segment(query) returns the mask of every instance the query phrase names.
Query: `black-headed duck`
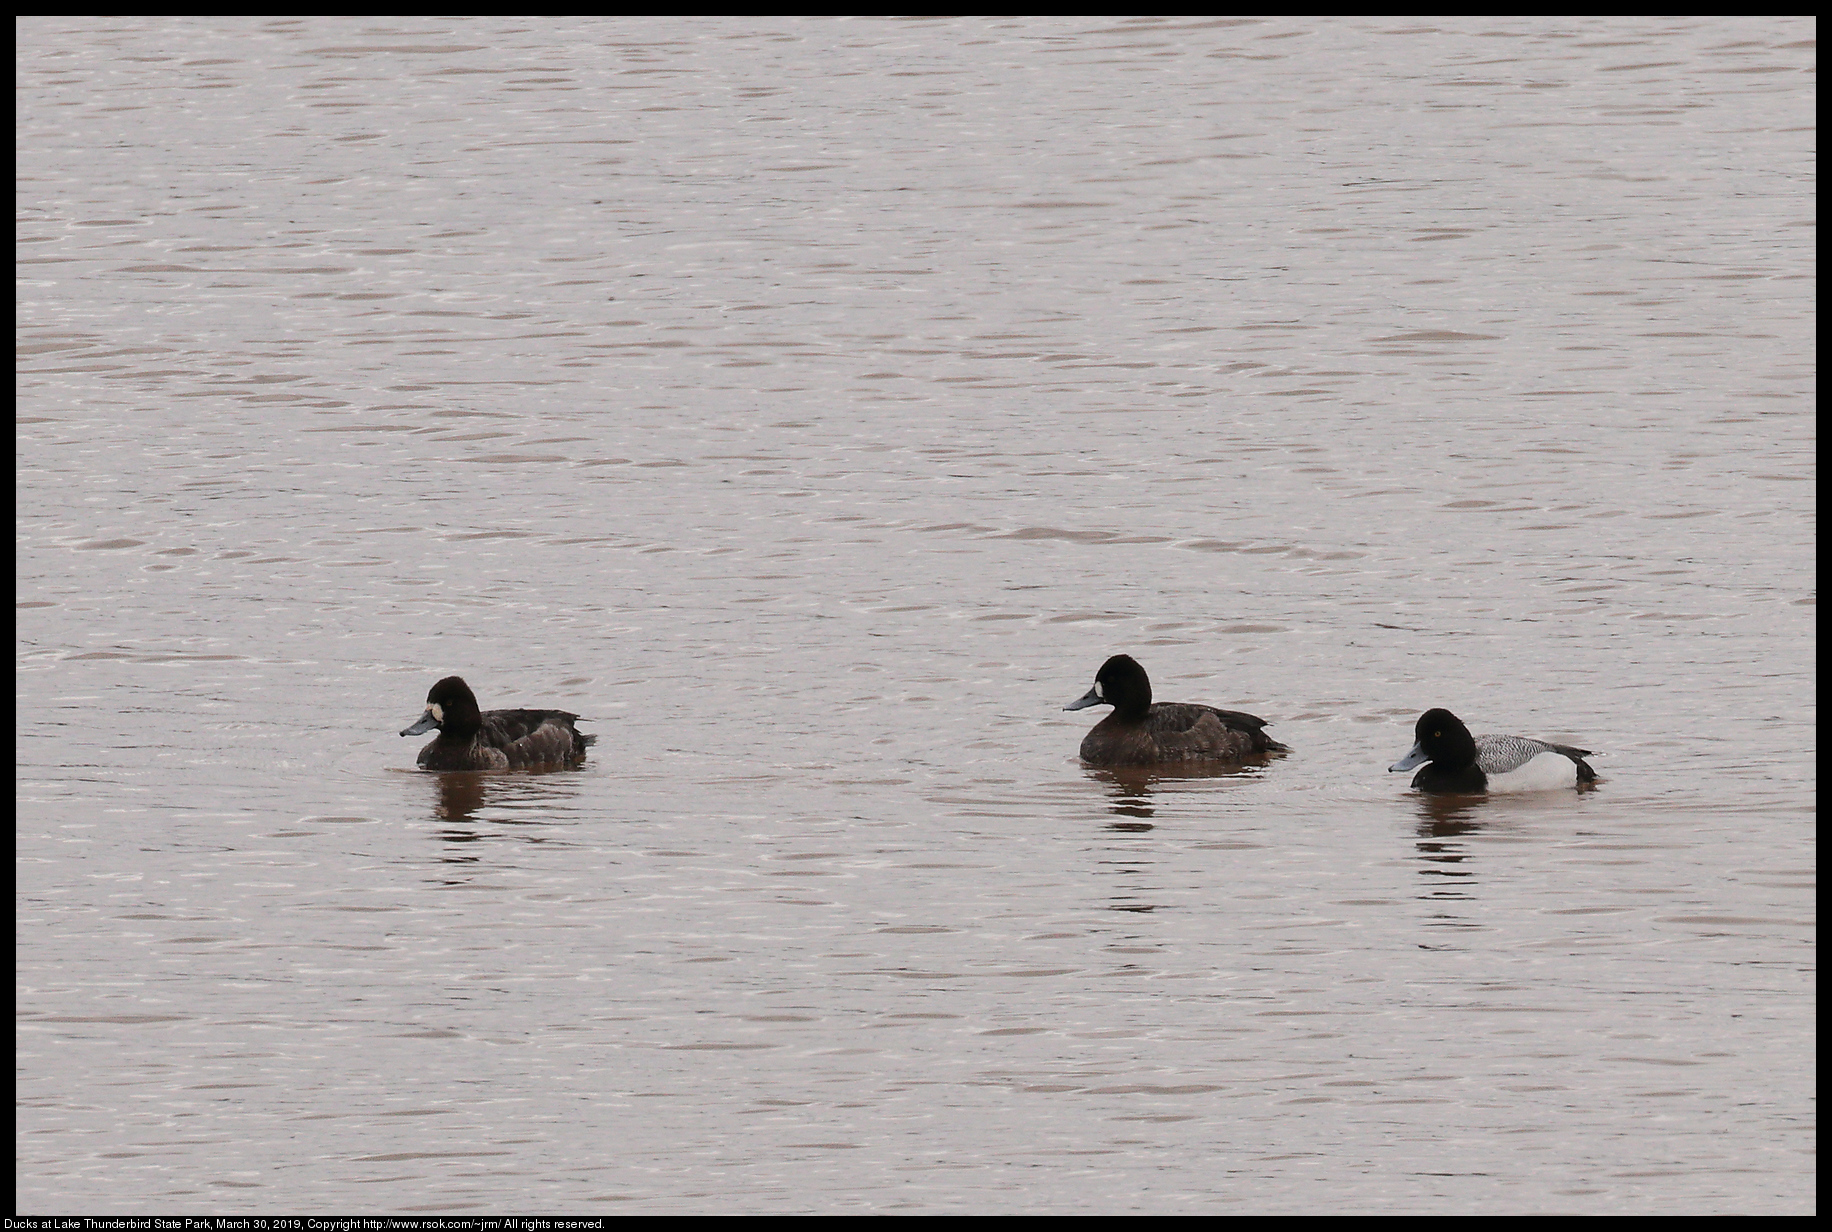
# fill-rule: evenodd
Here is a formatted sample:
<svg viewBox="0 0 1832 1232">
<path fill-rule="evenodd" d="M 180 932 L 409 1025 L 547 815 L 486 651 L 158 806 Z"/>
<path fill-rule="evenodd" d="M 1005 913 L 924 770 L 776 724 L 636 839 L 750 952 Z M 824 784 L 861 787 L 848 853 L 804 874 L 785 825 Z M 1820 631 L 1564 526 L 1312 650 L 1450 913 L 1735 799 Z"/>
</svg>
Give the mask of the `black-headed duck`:
<svg viewBox="0 0 1832 1232">
<path fill-rule="evenodd" d="M 1258 754 L 1289 751 L 1262 731 L 1267 722 L 1251 714 L 1192 703 L 1153 703 L 1151 685 L 1145 671 L 1130 655 L 1112 655 L 1100 668 L 1090 692 L 1064 708 L 1074 710 L 1109 703 L 1115 710 L 1089 731 L 1080 745 L 1081 760 L 1095 766 L 1137 766 L 1195 761 L 1237 760 Z"/>
<path fill-rule="evenodd" d="M 1475 793 L 1568 788 L 1597 781 L 1596 771 L 1582 758 L 1593 755 L 1592 751 L 1509 734 L 1473 736 L 1463 722 L 1447 709 L 1435 708 L 1422 714 L 1415 727 L 1416 743 L 1403 759 L 1389 767 L 1390 772 L 1401 772 L 1426 763 L 1411 782 L 1411 787 L 1426 793 Z"/>
<path fill-rule="evenodd" d="M 430 689 L 424 714 L 400 735 L 412 736 L 437 728 L 440 734 L 419 752 L 418 766 L 432 771 L 495 771 L 578 762 L 596 737 L 575 731 L 576 714 L 554 710 L 517 709 L 480 712 L 474 694 L 463 679 L 453 675 L 439 681 Z"/>
</svg>

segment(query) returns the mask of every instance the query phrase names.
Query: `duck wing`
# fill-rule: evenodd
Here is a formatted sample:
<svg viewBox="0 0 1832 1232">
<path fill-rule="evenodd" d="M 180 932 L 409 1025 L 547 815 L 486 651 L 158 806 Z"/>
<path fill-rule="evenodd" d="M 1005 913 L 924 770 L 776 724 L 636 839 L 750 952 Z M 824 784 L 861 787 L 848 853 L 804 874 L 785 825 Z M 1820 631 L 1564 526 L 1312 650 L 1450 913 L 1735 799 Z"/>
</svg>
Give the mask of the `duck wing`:
<svg viewBox="0 0 1832 1232">
<path fill-rule="evenodd" d="M 1586 756 L 1592 755 L 1591 751 L 1520 736 L 1483 735 L 1474 738 L 1477 752 L 1476 765 L 1488 775 L 1504 774 L 1518 769 L 1539 755 L 1550 752 L 1565 756 L 1580 767 L 1580 779 L 1583 771 L 1590 771 L 1592 778 L 1595 773 L 1581 760 Z"/>
<path fill-rule="evenodd" d="M 596 738 L 583 736 L 572 727 L 579 717 L 572 713 L 550 710 L 498 710 L 484 713 L 479 739 L 482 743 L 501 750 L 507 757 L 512 768 L 535 764 L 565 762 L 582 756 L 586 745 Z"/>
<path fill-rule="evenodd" d="M 1198 748 L 1211 746 L 1224 751 L 1233 744 L 1242 752 L 1287 751 L 1286 747 L 1265 734 L 1266 721 L 1252 714 L 1193 703 L 1158 703 L 1150 708 L 1147 724 L 1161 746 L 1168 747 L 1180 737 L 1185 737 Z M 1236 734 L 1237 739 L 1228 740 L 1224 733 Z"/>
</svg>

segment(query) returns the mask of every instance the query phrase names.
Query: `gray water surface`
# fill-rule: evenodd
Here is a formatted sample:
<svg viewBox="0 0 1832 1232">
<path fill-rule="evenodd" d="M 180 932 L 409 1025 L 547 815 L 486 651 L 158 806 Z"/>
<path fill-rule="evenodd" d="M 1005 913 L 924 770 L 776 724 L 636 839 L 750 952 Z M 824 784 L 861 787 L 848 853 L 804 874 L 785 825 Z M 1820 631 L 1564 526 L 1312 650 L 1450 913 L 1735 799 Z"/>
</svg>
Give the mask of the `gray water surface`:
<svg viewBox="0 0 1832 1232">
<path fill-rule="evenodd" d="M 19 21 L 17 1208 L 35 1213 L 1810 1213 L 1814 1208 L 1814 21 L 1788 18 L 1387 19 L 132 18 Z M 1116 776 L 1074 758 L 1095 712 L 1063 713 L 1117 651 L 1145 663 L 1159 695 L 1259 713 L 1292 754 L 1210 776 Z M 418 773 L 406 727 L 436 678 L 457 672 L 491 705 L 572 709 L 600 740 L 578 770 L 483 777 Z M 1433 801 L 1386 772 L 1432 705 L 1471 724 L 1597 749 L 1598 790 Z"/>
</svg>

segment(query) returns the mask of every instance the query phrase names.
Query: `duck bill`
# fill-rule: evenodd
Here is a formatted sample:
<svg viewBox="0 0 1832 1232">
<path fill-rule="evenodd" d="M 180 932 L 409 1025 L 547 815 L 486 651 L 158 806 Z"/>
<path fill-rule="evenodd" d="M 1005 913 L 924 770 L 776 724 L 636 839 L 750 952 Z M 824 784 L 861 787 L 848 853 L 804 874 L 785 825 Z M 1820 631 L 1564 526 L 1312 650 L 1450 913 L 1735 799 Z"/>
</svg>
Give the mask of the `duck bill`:
<svg viewBox="0 0 1832 1232">
<path fill-rule="evenodd" d="M 1401 772 L 1412 769 L 1431 759 L 1420 743 L 1415 743 L 1411 750 L 1399 761 L 1389 767 L 1389 772 Z"/>
<path fill-rule="evenodd" d="M 438 721 L 429 708 L 413 725 L 401 731 L 400 735 L 404 737 L 420 734 L 438 727 Z"/>
<path fill-rule="evenodd" d="M 1098 684 L 1080 698 L 1064 707 L 1065 711 L 1074 711 L 1092 706 L 1106 703 L 1106 699 L 1100 696 Z"/>
</svg>

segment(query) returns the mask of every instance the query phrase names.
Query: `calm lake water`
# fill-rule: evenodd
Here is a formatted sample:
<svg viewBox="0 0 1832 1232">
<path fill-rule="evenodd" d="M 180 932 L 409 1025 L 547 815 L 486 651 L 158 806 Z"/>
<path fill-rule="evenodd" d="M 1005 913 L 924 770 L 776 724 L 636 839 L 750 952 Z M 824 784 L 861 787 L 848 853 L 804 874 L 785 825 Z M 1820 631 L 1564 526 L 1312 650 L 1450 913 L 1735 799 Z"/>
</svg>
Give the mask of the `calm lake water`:
<svg viewBox="0 0 1832 1232">
<path fill-rule="evenodd" d="M 999 20 L 26 17 L 19 41 L 17 1208 L 34 1213 L 1810 1213 L 1815 1207 L 1814 21 L 1808 18 Z M 1117 651 L 1144 662 L 1159 694 L 1262 714 L 1291 755 L 1209 777 L 1115 776 L 1074 757 L 1095 712 L 1063 713 Z M 402 738 L 435 678 L 460 673 L 487 706 L 560 706 L 600 739 L 581 769 L 486 777 L 421 774 Z M 1432 802 L 1388 772 L 1424 708 L 1597 751 L 1598 790 Z"/>
</svg>

